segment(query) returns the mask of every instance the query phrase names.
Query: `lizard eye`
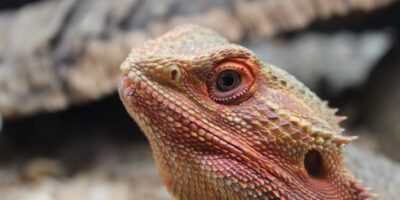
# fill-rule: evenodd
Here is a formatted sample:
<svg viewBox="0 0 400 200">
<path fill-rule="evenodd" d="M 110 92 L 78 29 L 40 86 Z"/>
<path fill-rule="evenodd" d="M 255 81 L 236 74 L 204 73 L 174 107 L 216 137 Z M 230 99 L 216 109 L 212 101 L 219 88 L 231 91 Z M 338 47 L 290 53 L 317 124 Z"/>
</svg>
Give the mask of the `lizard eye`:
<svg viewBox="0 0 400 200">
<path fill-rule="evenodd" d="M 228 104 L 231 103 L 239 103 L 247 97 L 249 96 L 248 93 L 254 83 L 254 76 L 249 65 L 244 61 L 239 59 L 235 60 L 224 61 L 220 63 L 214 68 L 209 77 L 207 81 L 208 92 L 211 99 L 215 101 L 215 102 Z"/>
</svg>

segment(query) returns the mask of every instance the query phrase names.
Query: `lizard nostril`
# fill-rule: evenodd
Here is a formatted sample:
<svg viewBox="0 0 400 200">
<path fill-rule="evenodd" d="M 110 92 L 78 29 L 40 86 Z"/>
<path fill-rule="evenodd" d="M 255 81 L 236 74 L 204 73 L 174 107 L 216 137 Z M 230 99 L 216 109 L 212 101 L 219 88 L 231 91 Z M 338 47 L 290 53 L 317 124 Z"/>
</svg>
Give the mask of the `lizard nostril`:
<svg viewBox="0 0 400 200">
<path fill-rule="evenodd" d="M 308 151 L 305 156 L 304 159 L 304 166 L 308 174 L 313 177 L 317 178 L 321 178 L 324 174 L 323 158 L 319 152 L 313 149 L 309 151 Z"/>
<path fill-rule="evenodd" d="M 170 73 L 170 77 L 172 81 L 175 81 L 177 79 L 178 71 L 177 69 L 172 69 Z"/>
<path fill-rule="evenodd" d="M 165 75 L 169 76 L 170 81 L 175 82 L 181 81 L 180 80 L 181 76 L 181 72 L 178 66 L 174 65 L 171 65 L 166 68 L 165 67 L 165 72 L 169 74 L 167 74 Z"/>
</svg>

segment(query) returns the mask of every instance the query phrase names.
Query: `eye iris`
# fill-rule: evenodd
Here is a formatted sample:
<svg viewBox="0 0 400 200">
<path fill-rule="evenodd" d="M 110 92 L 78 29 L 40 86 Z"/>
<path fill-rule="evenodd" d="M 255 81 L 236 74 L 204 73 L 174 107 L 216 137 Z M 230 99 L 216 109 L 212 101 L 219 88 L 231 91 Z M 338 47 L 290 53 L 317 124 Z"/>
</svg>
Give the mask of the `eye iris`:
<svg viewBox="0 0 400 200">
<path fill-rule="evenodd" d="M 256 88 L 255 81 L 254 72 L 258 72 L 258 66 L 257 64 L 243 58 L 231 58 L 218 63 L 208 72 L 208 76 L 206 81 L 208 92 L 209 97 L 215 102 L 221 104 L 229 105 L 233 105 L 238 104 L 248 99 L 254 92 Z"/>
<path fill-rule="evenodd" d="M 240 76 L 237 72 L 230 70 L 224 70 L 226 71 L 222 71 L 218 77 L 217 82 L 217 88 L 219 91 L 226 92 L 231 90 L 235 88 L 239 85 L 241 81 Z"/>
</svg>

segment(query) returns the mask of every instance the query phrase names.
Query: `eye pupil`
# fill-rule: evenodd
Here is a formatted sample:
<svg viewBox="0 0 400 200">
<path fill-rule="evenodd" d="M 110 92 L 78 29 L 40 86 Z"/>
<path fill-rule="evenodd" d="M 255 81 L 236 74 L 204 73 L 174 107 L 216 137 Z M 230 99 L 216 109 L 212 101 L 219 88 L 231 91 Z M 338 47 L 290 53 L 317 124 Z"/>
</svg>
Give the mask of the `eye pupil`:
<svg viewBox="0 0 400 200">
<path fill-rule="evenodd" d="M 229 86 L 233 85 L 235 81 L 235 77 L 230 75 L 224 75 L 222 78 L 223 83 L 225 86 Z"/>
<path fill-rule="evenodd" d="M 224 70 L 226 71 L 222 71 L 218 77 L 217 82 L 217 89 L 224 92 L 229 91 L 235 88 L 239 85 L 241 81 L 240 79 L 240 75 L 236 72 L 232 70 Z"/>
</svg>

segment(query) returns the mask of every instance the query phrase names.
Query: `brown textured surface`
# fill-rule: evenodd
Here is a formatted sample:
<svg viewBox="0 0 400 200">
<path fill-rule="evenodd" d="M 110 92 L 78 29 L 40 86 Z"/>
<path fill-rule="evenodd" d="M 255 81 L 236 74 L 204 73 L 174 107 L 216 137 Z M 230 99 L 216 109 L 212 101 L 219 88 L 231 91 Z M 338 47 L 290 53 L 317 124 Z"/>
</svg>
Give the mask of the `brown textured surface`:
<svg viewBox="0 0 400 200">
<path fill-rule="evenodd" d="M 161 183 L 154 165 L 149 148 L 145 145 L 136 143 L 129 148 L 122 148 L 115 146 L 111 148 L 106 148 L 102 153 L 98 152 L 95 156 L 99 156 L 99 161 L 92 163 L 95 166 L 90 170 L 81 172 L 71 177 L 65 177 L 63 173 L 72 163 L 61 165 L 55 165 L 59 168 L 54 168 L 54 163 L 58 163 L 60 160 L 53 159 L 33 158 L 29 162 L 25 163 L 22 169 L 17 169 L 18 163 L 12 163 L 0 166 L 0 199 L 5 200 L 71 200 L 105 199 L 122 200 L 141 200 L 145 199 L 154 200 L 163 200 L 172 199 Z M 90 146 L 94 144 L 87 144 Z"/>
<path fill-rule="evenodd" d="M 160 37 L 135 47 L 121 66 L 123 74 L 120 85 L 120 96 L 128 112 L 138 124 L 148 138 L 164 182 L 171 193 L 178 199 L 216 199 L 220 198 L 269 199 L 279 198 L 296 199 L 365 199 L 371 196 L 348 172 L 343 162 L 343 147 L 355 138 L 342 135 L 343 131 L 338 124 L 342 119 L 312 92 L 292 76 L 274 66 L 264 63 L 253 52 L 238 45 L 232 44 L 215 32 L 195 25 L 185 25 L 174 29 Z M 236 72 L 238 84 L 231 87 L 221 77 Z"/>
<path fill-rule="evenodd" d="M 376 1 L 372 0 L 367 0 L 363 1 L 357 0 L 340 1 L 302 0 L 271 0 L 263 1 L 265 0 L 246 1 L 236 0 L 237 4 L 236 8 L 244 26 L 255 34 L 270 36 L 280 32 L 302 28 L 306 26 L 315 20 L 324 20 L 334 16 L 342 16 L 354 10 L 361 11 L 370 11 L 378 6 L 385 5 L 394 2 L 390 0 L 380 0 Z"/>
<path fill-rule="evenodd" d="M 186 22 L 193 22 L 206 25 L 219 31 L 232 40 L 239 41 L 248 35 L 255 36 L 269 36 L 280 32 L 302 28 L 317 19 L 323 19 L 357 10 L 367 11 L 384 6 L 394 1 L 387 0 L 329 1 L 278 1 L 274 0 L 266 1 L 229 1 L 225 0 L 213 1 L 186 1 L 182 0 L 164 1 L 153 1 L 130 0 L 120 1 L 116 4 L 106 0 L 62 0 L 60 1 L 42 1 L 28 5 L 18 10 L 3 12 L 0 16 L 0 93 L 0 113 L 6 118 L 14 116 L 23 116 L 42 111 L 53 111 L 66 108 L 72 104 L 84 102 L 97 99 L 114 91 L 117 85 L 118 73 L 114 66 L 118 64 L 131 47 L 149 36 L 157 35 L 178 24 Z"/>
</svg>

